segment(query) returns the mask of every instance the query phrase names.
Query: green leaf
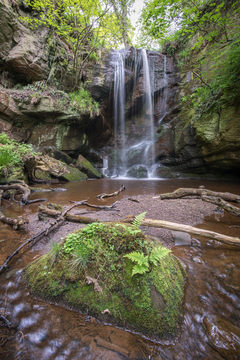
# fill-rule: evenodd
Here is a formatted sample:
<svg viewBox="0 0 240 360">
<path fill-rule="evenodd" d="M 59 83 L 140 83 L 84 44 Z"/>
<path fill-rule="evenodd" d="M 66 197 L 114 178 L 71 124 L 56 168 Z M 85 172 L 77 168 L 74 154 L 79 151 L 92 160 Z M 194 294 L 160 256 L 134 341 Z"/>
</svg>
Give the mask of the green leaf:
<svg viewBox="0 0 240 360">
<path fill-rule="evenodd" d="M 147 212 L 143 212 L 141 213 L 135 217 L 132 223 L 132 225 L 136 227 L 136 228 L 140 228 L 139 227 L 143 221 L 145 217 L 146 213 Z"/>
<path fill-rule="evenodd" d="M 171 251 L 171 250 L 161 246 L 153 248 L 153 249 L 149 256 L 149 261 L 153 263 L 153 265 L 157 266 L 159 262 L 168 255 Z"/>
</svg>

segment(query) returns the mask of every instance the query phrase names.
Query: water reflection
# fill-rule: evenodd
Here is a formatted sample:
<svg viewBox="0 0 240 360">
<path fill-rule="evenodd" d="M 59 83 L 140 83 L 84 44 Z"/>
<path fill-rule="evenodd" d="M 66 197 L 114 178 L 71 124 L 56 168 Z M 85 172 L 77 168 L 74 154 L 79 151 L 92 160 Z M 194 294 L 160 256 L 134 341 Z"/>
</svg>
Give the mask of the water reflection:
<svg viewBox="0 0 240 360">
<path fill-rule="evenodd" d="M 178 360 L 207 359 L 240 359 L 240 332 L 239 328 L 240 318 L 240 279 L 239 248 L 226 245 L 217 245 L 213 242 L 195 238 L 189 243 L 177 243 L 173 250 L 174 254 L 181 260 L 186 268 L 188 276 L 183 319 L 177 337 L 160 343 L 151 341 L 140 336 L 108 325 L 103 325 L 95 320 L 60 306 L 49 304 L 30 295 L 25 286 L 22 275 L 22 268 L 40 253 L 36 248 L 31 249 L 13 263 L 10 271 L 1 275 L 0 292 L 0 313 L 8 316 L 10 320 L 18 325 L 17 331 L 12 334 L 12 338 L 4 344 L 0 343 L 0 360 L 23 359 L 59 360 L 92 359 L 174 359 Z M 159 192 L 171 191 L 181 186 L 197 186 L 202 184 L 211 189 L 219 191 L 229 190 L 229 186 L 223 183 L 206 182 L 200 181 L 196 182 L 188 181 L 180 182 L 175 180 L 158 182 L 142 181 L 126 181 L 100 180 L 77 184 L 66 184 L 67 192 L 45 193 L 49 200 L 65 204 L 70 200 L 89 199 L 89 202 L 108 204 L 123 197 L 132 196 L 136 194 L 155 194 Z M 226 214 L 220 222 L 213 215 L 207 219 L 202 227 L 234 236 L 240 236 L 240 219 Z M 1 251 L 0 255 L 1 261 L 29 235 L 12 231 L 7 225 L 1 225 L 0 242 Z M 122 182 L 126 187 L 126 191 L 122 192 L 117 199 L 97 200 L 96 195 L 103 192 L 108 193 L 117 190 Z M 8 204 L 8 214 L 18 214 L 23 211 L 28 214 L 36 211 L 37 205 L 21 208 Z M 240 194 L 240 188 L 239 184 L 231 184 L 231 191 Z M 38 197 L 37 192 L 31 198 Z M 40 251 L 44 251 L 44 242 Z"/>
</svg>

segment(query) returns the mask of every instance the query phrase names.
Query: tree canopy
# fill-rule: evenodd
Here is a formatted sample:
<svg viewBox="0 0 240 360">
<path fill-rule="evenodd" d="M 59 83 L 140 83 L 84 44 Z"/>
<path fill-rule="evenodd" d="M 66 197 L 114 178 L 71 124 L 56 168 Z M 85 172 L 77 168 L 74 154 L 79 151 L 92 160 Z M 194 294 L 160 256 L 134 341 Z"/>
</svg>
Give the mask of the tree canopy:
<svg viewBox="0 0 240 360">
<path fill-rule="evenodd" d="M 144 8 L 141 17 L 142 39 L 149 36 L 157 40 L 161 43 L 169 39 L 173 39 L 180 36 L 184 36 L 189 38 L 198 31 L 198 43 L 200 46 L 203 41 L 211 41 L 219 36 L 220 34 L 225 36 L 225 40 L 228 41 L 229 37 L 228 32 L 232 25 L 232 18 L 233 12 L 239 12 L 239 1 L 229 0 L 146 0 Z"/>
</svg>

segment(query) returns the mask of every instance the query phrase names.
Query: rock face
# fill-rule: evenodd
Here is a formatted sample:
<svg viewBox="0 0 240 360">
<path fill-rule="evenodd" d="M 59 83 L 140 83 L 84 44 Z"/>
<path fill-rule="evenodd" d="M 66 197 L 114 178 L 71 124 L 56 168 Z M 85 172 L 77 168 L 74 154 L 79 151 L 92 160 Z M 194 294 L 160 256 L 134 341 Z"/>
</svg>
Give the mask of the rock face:
<svg viewBox="0 0 240 360">
<path fill-rule="evenodd" d="M 65 44 L 59 39 L 53 39 L 51 33 L 45 29 L 35 32 L 31 30 L 20 21 L 18 17 L 27 15 L 15 3 L 5 0 L 0 5 L 0 131 L 4 131 L 12 135 L 15 139 L 33 144 L 36 149 L 41 150 L 50 146 L 65 154 L 65 158 L 69 155 L 73 157 L 72 163 L 80 153 L 87 154 L 90 150 L 90 141 L 91 127 L 102 123 L 101 116 L 87 110 L 80 111 L 74 107 L 67 93 L 56 88 L 55 83 L 58 81 L 59 87 L 68 91 L 72 80 L 70 68 L 65 68 L 71 55 Z M 91 88 L 97 87 L 93 80 Z M 66 64 L 61 65 L 63 56 Z"/>
<path fill-rule="evenodd" d="M 26 270 L 26 279 L 33 292 L 41 297 L 54 299 L 65 303 L 85 313 L 85 312 L 106 322 L 111 322 L 118 325 L 130 328 L 155 337 L 165 337 L 169 335 L 175 335 L 180 316 L 184 292 L 184 283 L 185 273 L 179 261 L 173 256 L 169 250 L 145 237 L 143 233 L 135 226 L 112 223 L 93 223 L 74 233 L 68 235 L 63 243 L 57 246 L 54 252 L 52 251 L 38 259 L 28 266 Z"/>
<path fill-rule="evenodd" d="M 2 68 L 6 68 L 15 78 L 23 79 L 27 82 L 31 82 L 46 79 L 49 71 L 48 64 L 48 54 L 46 44 L 46 39 L 47 33 L 46 31 L 41 34 L 35 35 L 17 19 L 16 13 L 11 6 L 11 2 L 6 1 L 5 4 L 1 1 L 0 10 L 1 15 L 0 20 L 0 63 Z"/>
</svg>

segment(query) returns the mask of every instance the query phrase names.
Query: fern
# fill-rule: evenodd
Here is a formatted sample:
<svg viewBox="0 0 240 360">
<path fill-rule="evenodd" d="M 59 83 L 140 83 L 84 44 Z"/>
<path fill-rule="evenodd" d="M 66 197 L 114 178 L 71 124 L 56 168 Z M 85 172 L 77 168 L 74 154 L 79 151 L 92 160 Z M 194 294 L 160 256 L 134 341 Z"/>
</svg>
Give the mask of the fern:
<svg viewBox="0 0 240 360">
<path fill-rule="evenodd" d="M 145 217 L 146 213 L 147 212 L 143 212 L 141 213 L 136 216 L 135 217 L 132 223 L 133 226 L 137 228 L 139 228 L 139 227 L 143 221 Z"/>
<path fill-rule="evenodd" d="M 153 265 L 157 266 L 159 262 L 171 252 L 172 251 L 164 247 L 161 246 L 153 248 L 153 249 L 149 256 L 149 261 L 153 263 Z"/>
<path fill-rule="evenodd" d="M 141 253 L 135 251 L 123 256 L 129 259 L 133 262 L 137 264 L 133 266 L 132 272 L 132 276 L 136 274 L 143 274 L 149 270 L 149 268 L 148 257 Z"/>
</svg>

